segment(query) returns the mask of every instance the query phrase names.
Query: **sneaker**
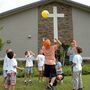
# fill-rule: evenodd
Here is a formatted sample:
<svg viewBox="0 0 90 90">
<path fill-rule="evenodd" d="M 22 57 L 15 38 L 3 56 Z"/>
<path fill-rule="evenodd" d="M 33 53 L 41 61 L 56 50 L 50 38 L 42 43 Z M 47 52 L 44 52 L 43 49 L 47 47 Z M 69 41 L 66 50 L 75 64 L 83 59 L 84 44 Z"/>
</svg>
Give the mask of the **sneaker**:
<svg viewBox="0 0 90 90">
<path fill-rule="evenodd" d="M 27 85 L 28 83 L 25 79 L 24 83 Z"/>
<path fill-rule="evenodd" d="M 24 83 L 27 83 L 26 79 L 25 81 L 24 79 Z"/>
<path fill-rule="evenodd" d="M 32 84 L 32 80 L 27 81 L 31 84 Z"/>
<path fill-rule="evenodd" d="M 53 90 L 53 86 L 52 86 L 49 84 L 48 83 L 47 89 Z"/>
</svg>

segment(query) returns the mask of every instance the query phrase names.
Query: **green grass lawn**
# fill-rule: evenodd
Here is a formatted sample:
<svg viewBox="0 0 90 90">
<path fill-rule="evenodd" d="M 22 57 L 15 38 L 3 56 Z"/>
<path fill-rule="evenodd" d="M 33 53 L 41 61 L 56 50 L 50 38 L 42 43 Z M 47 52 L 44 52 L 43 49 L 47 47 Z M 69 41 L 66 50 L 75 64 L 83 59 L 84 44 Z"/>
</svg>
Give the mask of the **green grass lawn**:
<svg viewBox="0 0 90 90">
<path fill-rule="evenodd" d="M 24 78 L 17 78 L 16 90 L 46 90 L 44 89 L 45 86 L 44 86 L 45 85 L 45 82 L 44 81 L 40 82 L 38 80 L 37 78 L 33 78 L 33 82 L 32 85 L 25 85 L 23 81 L 24 81 Z M 70 76 L 68 76 L 64 78 L 64 82 L 63 83 L 58 83 L 57 87 L 56 87 L 56 90 L 72 90 L 72 80 Z M 83 84 L 84 84 L 84 89 L 83 90 L 90 90 L 90 75 L 83 75 Z M 2 81 L 2 77 L 0 77 L 0 84 L 1 84 Z M 2 88 L 0 87 L 0 90 L 2 90 Z M 1 86 L 1 85 L 0 85 Z"/>
</svg>

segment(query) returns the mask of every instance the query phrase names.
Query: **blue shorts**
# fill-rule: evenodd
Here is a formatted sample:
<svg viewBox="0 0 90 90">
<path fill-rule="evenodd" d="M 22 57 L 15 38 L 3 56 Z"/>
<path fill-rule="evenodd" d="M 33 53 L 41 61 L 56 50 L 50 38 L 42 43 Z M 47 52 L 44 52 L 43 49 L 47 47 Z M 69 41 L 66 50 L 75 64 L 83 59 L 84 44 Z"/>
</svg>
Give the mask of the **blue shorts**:
<svg viewBox="0 0 90 90">
<path fill-rule="evenodd" d="M 27 74 L 31 74 L 33 71 L 32 72 L 32 67 L 27 67 L 26 66 L 25 71 Z"/>
</svg>

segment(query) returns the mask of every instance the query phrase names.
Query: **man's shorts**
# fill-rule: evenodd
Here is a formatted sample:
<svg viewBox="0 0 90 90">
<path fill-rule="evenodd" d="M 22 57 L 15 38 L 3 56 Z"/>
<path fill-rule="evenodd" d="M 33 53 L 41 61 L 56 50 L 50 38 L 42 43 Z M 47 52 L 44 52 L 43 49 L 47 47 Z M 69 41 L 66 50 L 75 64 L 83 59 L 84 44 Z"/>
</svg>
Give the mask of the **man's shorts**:
<svg viewBox="0 0 90 90">
<path fill-rule="evenodd" d="M 6 84 L 9 85 L 16 85 L 16 73 L 14 72 L 10 73 L 7 73 Z"/>
<path fill-rule="evenodd" d="M 40 71 L 44 71 L 44 66 L 38 66 L 38 70 Z"/>
<path fill-rule="evenodd" d="M 56 70 L 55 65 L 46 65 L 45 63 L 45 67 L 44 72 L 45 77 L 52 78 L 52 77 L 56 77 Z"/>
<path fill-rule="evenodd" d="M 32 69 L 32 67 L 26 67 L 25 69 L 25 73 L 30 74 L 33 72 Z"/>
</svg>

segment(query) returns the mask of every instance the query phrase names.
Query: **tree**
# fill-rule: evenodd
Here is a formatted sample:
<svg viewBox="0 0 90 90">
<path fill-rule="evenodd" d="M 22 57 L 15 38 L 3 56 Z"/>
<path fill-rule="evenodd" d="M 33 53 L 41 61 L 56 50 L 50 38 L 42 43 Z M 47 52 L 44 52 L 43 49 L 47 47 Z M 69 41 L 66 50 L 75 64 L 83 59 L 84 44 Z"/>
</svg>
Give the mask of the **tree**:
<svg viewBox="0 0 90 90">
<path fill-rule="evenodd" d="M 0 37 L 0 50 L 1 50 L 4 44 L 3 43 L 2 39 Z"/>
</svg>

